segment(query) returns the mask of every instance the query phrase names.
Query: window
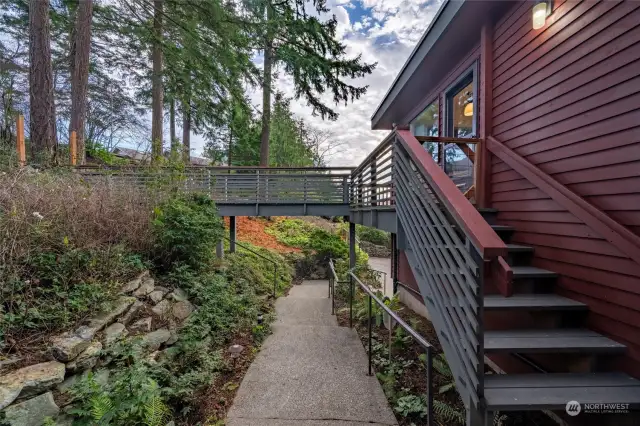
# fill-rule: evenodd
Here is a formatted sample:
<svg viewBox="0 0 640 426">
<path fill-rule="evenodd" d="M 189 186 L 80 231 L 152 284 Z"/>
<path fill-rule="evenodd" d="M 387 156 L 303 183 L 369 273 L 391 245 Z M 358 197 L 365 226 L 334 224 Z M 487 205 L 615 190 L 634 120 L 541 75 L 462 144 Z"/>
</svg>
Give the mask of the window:
<svg viewBox="0 0 640 426">
<path fill-rule="evenodd" d="M 412 133 L 416 136 L 439 136 L 439 103 L 437 99 L 432 103 L 419 115 L 418 115 L 410 125 Z"/>
<path fill-rule="evenodd" d="M 447 119 L 446 136 L 450 137 L 467 138 L 475 136 L 476 130 L 476 120 L 477 112 L 475 70 L 475 65 L 465 75 L 446 92 L 446 115 Z"/>
</svg>

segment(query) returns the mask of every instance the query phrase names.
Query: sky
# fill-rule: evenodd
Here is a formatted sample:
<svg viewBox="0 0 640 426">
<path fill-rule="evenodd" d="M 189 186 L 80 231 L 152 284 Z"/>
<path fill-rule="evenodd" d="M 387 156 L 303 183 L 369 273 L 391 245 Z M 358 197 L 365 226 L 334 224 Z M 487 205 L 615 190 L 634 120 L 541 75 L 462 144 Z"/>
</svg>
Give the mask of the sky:
<svg viewBox="0 0 640 426">
<path fill-rule="evenodd" d="M 344 143 L 342 152 L 329 160 L 330 166 L 357 166 L 375 146 L 382 141 L 388 131 L 371 131 L 370 119 L 408 57 L 437 12 L 443 0 L 327 0 L 328 16 L 335 15 L 338 23 L 337 36 L 346 45 L 347 55 L 351 57 L 361 54 L 364 62 L 370 63 L 377 62 L 377 66 L 371 75 L 356 81 L 360 85 L 368 85 L 368 93 L 352 103 L 336 105 L 335 109 L 340 115 L 337 121 L 325 121 L 312 115 L 312 110 L 303 99 L 292 101 L 291 106 L 293 112 L 312 126 L 331 131 L 337 140 Z M 294 93 L 292 80 L 279 72 L 279 77 L 275 84 L 277 89 L 291 97 Z M 195 155 L 200 155 L 204 141 L 200 136 L 193 136 L 192 143 Z M 261 93 L 257 90 L 250 93 L 253 104 L 261 110 Z M 262 59 L 259 55 L 255 60 L 258 65 L 262 65 Z M 328 105 L 334 105 L 329 95 L 326 100 Z"/>
</svg>

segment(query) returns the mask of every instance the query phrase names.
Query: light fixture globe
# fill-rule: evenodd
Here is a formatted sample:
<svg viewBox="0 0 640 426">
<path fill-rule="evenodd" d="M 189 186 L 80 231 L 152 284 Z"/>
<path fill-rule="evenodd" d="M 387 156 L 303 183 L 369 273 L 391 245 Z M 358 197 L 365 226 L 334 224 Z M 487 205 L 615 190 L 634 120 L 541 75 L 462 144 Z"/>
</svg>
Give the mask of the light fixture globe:
<svg viewBox="0 0 640 426">
<path fill-rule="evenodd" d="M 473 103 L 474 102 L 470 102 L 466 104 L 463 110 L 463 115 L 467 117 L 472 117 L 474 112 Z"/>
<path fill-rule="evenodd" d="M 548 1 L 538 1 L 533 8 L 533 14 L 532 21 L 533 29 L 536 30 L 543 28 L 545 24 L 548 13 Z"/>
</svg>

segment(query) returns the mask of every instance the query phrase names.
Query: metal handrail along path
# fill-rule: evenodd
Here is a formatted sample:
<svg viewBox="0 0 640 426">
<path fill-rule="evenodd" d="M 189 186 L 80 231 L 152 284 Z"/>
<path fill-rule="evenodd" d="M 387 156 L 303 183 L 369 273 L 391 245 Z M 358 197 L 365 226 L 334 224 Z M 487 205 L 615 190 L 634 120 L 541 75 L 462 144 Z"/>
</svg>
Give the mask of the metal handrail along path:
<svg viewBox="0 0 640 426">
<path fill-rule="evenodd" d="M 395 323 L 401 327 L 425 349 L 427 360 L 427 403 L 428 425 L 433 426 L 433 357 L 433 347 L 427 340 L 411 327 L 390 308 L 374 294 L 375 293 L 354 274 L 354 268 L 348 272 L 351 278 L 350 304 L 351 310 L 353 305 L 353 282 L 357 283 L 361 289 L 367 293 L 368 297 L 368 373 L 372 376 L 372 302 L 374 302 L 384 310 Z"/>
<path fill-rule="evenodd" d="M 240 247 L 250 252 L 259 257 L 272 263 L 274 267 L 273 290 L 273 297 L 276 298 L 277 284 L 277 262 L 261 254 L 242 244 L 237 241 L 234 241 L 235 245 Z M 225 239 L 230 242 L 232 241 L 229 237 L 221 236 Z"/>
</svg>

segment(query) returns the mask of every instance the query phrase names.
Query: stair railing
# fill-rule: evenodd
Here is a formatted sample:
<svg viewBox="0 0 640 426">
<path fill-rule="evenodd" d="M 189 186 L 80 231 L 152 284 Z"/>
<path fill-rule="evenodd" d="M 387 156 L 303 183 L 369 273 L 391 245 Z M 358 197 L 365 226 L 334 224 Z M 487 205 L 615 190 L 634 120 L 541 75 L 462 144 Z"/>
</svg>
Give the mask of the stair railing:
<svg viewBox="0 0 640 426">
<path fill-rule="evenodd" d="M 406 241 L 406 253 L 449 363 L 456 379 L 457 388 L 467 406 L 478 407 L 483 397 L 484 353 L 483 300 L 485 273 L 485 265 L 495 262 L 499 256 L 506 255 L 506 246 L 452 181 L 409 131 L 395 131 L 394 136 L 393 179 L 396 196 L 396 209 L 400 230 Z"/>
</svg>

